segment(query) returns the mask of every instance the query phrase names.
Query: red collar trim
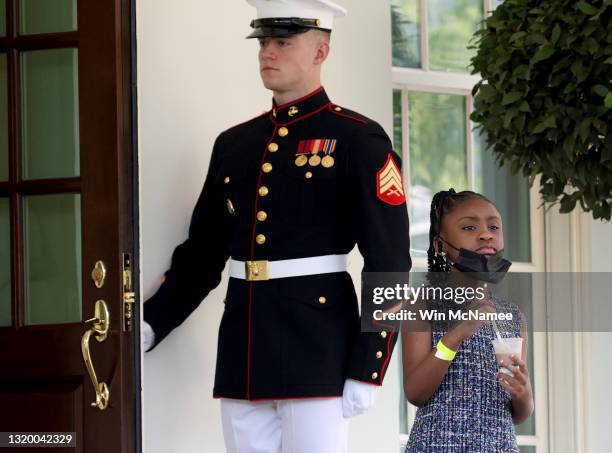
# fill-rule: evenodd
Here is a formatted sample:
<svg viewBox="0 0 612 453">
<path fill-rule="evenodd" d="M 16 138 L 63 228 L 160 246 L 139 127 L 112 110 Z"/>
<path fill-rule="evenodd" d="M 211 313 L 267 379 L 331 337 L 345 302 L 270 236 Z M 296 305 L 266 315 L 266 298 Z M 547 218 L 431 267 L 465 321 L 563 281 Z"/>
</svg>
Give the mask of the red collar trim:
<svg viewBox="0 0 612 453">
<path fill-rule="evenodd" d="M 276 126 L 286 126 L 302 120 L 312 116 L 328 108 L 333 103 L 329 102 L 323 105 L 317 109 L 302 116 L 287 122 L 279 122 L 273 115 L 270 111 L 269 117 L 272 123 Z"/>
<path fill-rule="evenodd" d="M 273 98 L 273 109 L 275 109 L 278 111 L 282 110 L 303 101 L 323 91 L 324 87 L 320 86 L 319 88 L 303 97 L 289 102 L 281 105 L 277 105 L 275 100 Z"/>
</svg>

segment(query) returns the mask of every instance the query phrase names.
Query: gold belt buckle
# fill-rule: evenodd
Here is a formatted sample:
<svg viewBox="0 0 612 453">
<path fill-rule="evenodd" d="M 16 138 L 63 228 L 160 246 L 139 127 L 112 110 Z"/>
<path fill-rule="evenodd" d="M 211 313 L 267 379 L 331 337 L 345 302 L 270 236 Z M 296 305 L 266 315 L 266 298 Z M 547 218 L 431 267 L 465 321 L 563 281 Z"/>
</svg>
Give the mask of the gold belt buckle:
<svg viewBox="0 0 612 453">
<path fill-rule="evenodd" d="M 260 260 L 258 261 L 245 261 L 245 273 L 247 281 L 257 281 L 268 280 L 268 260 Z"/>
</svg>

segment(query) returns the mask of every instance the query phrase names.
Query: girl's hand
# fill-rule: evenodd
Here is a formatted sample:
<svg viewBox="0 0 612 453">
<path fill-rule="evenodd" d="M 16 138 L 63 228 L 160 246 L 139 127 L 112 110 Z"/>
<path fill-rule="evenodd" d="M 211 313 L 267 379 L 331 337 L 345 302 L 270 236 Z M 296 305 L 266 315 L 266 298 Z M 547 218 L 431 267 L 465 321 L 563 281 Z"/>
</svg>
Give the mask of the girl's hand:
<svg viewBox="0 0 612 453">
<path fill-rule="evenodd" d="M 500 371 L 497 373 L 502 387 L 508 392 L 513 399 L 524 400 L 531 398 L 529 375 L 525 362 L 513 354 L 510 356 L 512 363 L 507 364 L 502 361 L 500 362 L 500 366 L 503 366 L 513 373 L 513 377 Z"/>
<path fill-rule="evenodd" d="M 491 322 L 487 320 L 466 320 L 459 323 L 455 328 L 463 341 L 469 338 L 482 326 L 486 324 L 490 324 Z M 490 298 L 487 298 L 474 303 L 470 306 L 468 310 L 486 314 L 497 312 L 491 302 Z"/>
</svg>

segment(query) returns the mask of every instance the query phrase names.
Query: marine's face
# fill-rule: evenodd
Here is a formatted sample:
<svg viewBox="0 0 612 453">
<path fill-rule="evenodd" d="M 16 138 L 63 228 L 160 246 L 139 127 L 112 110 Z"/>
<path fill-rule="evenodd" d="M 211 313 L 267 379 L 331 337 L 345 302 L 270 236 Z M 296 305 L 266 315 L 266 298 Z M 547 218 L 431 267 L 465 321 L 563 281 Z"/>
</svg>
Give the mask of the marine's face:
<svg viewBox="0 0 612 453">
<path fill-rule="evenodd" d="M 311 77 L 314 69 L 317 65 L 317 43 L 306 33 L 280 38 L 273 38 L 267 37 L 259 38 L 260 48 L 259 53 L 260 73 L 264 86 L 271 90 L 280 92 L 293 90 L 298 87 Z"/>
<path fill-rule="evenodd" d="M 442 238 L 457 248 L 462 248 L 489 256 L 504 248 L 501 216 L 495 207 L 484 199 L 475 198 L 466 200 L 450 212 L 444 215 L 441 233 Z M 459 252 L 446 244 L 442 243 L 443 249 L 453 261 L 457 260 Z"/>
</svg>

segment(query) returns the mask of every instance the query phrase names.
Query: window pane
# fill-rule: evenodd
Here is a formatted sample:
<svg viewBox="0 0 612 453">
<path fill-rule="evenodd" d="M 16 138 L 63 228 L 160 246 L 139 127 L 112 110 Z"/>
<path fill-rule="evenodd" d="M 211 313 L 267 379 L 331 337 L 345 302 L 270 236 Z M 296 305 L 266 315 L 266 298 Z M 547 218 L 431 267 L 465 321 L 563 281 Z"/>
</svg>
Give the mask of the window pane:
<svg viewBox="0 0 612 453">
<path fill-rule="evenodd" d="M 520 452 L 523 453 L 536 453 L 536 447 L 534 446 L 520 446 Z"/>
<path fill-rule="evenodd" d="M 480 0 L 428 0 L 429 51 L 429 68 L 435 70 L 462 72 L 468 72 L 468 65 L 474 51 L 467 48 L 473 33 L 478 30 L 484 17 L 484 2 Z"/>
<path fill-rule="evenodd" d="M 493 153 L 485 149 L 485 140 L 478 129 L 474 133 L 474 162 L 475 190 L 489 198 L 497 207 L 502 217 L 505 255 L 510 261 L 531 262 L 530 217 L 529 187 L 527 178 L 523 177 L 520 173 L 513 176 L 507 164 L 500 168 L 496 162 Z"/>
<path fill-rule="evenodd" d="M 0 37 L 2 37 L 6 35 L 6 1 L 4 0 L 0 0 Z"/>
<path fill-rule="evenodd" d="M 0 181 L 4 181 L 8 180 L 8 105 L 7 66 L 7 61 L 6 54 L 0 54 Z M 0 0 L 1 3 L 4 0 Z"/>
<path fill-rule="evenodd" d="M 429 214 L 431 201 L 435 192 L 453 187 L 456 191 L 467 190 L 467 154 L 465 97 L 457 95 L 437 94 L 410 92 L 408 96 L 409 108 L 409 141 L 411 186 L 410 199 L 411 231 L 412 249 L 416 256 L 425 256 L 429 245 Z"/>
<path fill-rule="evenodd" d="M 401 90 L 393 90 L 393 118 L 394 122 L 393 129 L 393 145 L 396 152 L 402 157 L 403 142 L 402 141 L 402 122 L 401 99 Z"/>
<path fill-rule="evenodd" d="M 11 282 L 10 259 L 10 230 L 9 207 L 9 201 L 5 198 L 0 198 L 0 326 L 11 326 Z"/>
<path fill-rule="evenodd" d="M 391 0 L 391 7 L 392 29 L 392 44 L 393 66 L 415 68 L 421 67 L 420 42 L 421 33 L 419 19 L 419 0 Z"/>
<path fill-rule="evenodd" d="M 23 130 L 22 134 L 24 178 L 31 179 L 79 176 L 79 143 L 77 49 L 61 49 L 56 50 L 31 51 L 22 53 L 21 58 L 23 98 L 22 102 Z"/>
<path fill-rule="evenodd" d="M 81 320 L 81 237 L 80 194 L 29 196 L 24 198 L 25 279 L 26 315 L 26 324 L 77 322 Z"/>
<path fill-rule="evenodd" d="M 20 34 L 36 34 L 73 31 L 77 29 L 77 11 L 76 0 L 21 0 L 19 5 L 20 15 Z"/>
</svg>

